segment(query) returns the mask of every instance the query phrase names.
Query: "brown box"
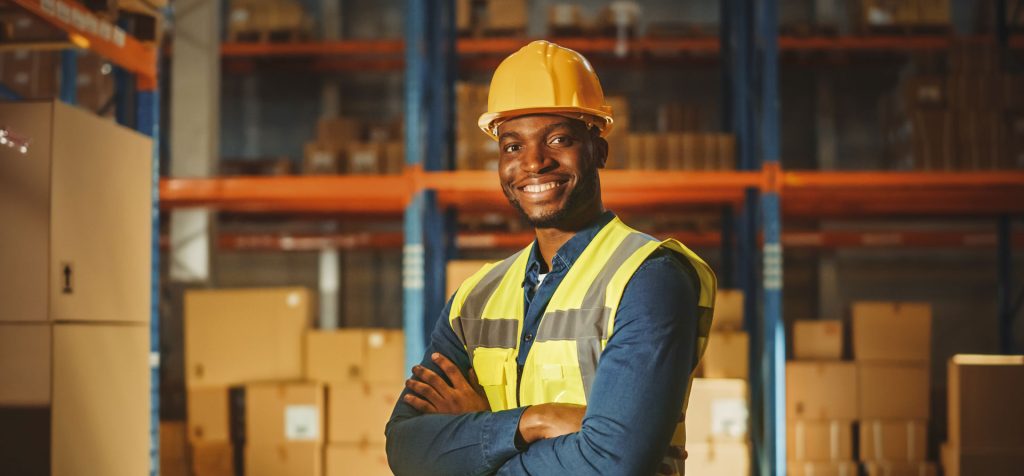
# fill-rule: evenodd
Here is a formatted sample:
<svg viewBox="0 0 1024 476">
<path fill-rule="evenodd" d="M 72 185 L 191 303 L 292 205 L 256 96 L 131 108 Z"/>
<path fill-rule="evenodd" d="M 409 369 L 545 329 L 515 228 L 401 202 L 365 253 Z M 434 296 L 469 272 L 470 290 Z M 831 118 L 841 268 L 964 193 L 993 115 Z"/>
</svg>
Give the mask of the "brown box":
<svg viewBox="0 0 1024 476">
<path fill-rule="evenodd" d="M 944 76 L 916 76 L 906 80 L 903 85 L 902 89 L 903 95 L 903 107 L 907 110 L 914 110 L 920 108 L 942 108 L 946 106 L 947 102 L 947 86 Z"/>
<path fill-rule="evenodd" d="M 941 462 L 945 476 L 973 476 L 977 475 L 992 476 L 1017 476 L 1024 465 L 1024 447 L 1010 448 L 989 448 L 969 450 L 962 449 L 947 442 L 941 445 Z"/>
<path fill-rule="evenodd" d="M 702 476 L 723 476 L 746 475 L 750 474 L 750 451 L 747 443 L 691 443 L 687 442 L 686 448 L 688 455 L 685 461 L 685 474 Z M 677 474 L 684 474 L 682 470 Z"/>
<path fill-rule="evenodd" d="M 459 32 L 468 32 L 472 27 L 473 0 L 456 0 L 455 4 L 456 8 L 456 30 Z"/>
<path fill-rule="evenodd" d="M 864 462 L 887 462 L 918 463 L 926 461 L 928 436 L 926 420 L 861 420 L 860 425 L 860 460 Z"/>
<path fill-rule="evenodd" d="M 94 476 L 143 474 L 149 470 L 150 393 L 149 380 L 149 330 L 147 325 L 131 324 L 59 323 L 1 323 L 0 330 L 0 352 L 4 358 L 0 368 L 0 406 L 3 410 L 0 420 L 0 472 L 17 468 L 50 468 L 52 474 Z"/>
<path fill-rule="evenodd" d="M 192 464 L 192 476 L 235 476 L 234 459 L 234 448 L 230 443 L 222 442 L 216 443 L 191 444 Z"/>
<path fill-rule="evenodd" d="M 383 165 L 383 151 L 380 143 L 372 142 L 352 142 L 345 149 L 345 157 L 346 161 L 345 170 L 346 174 L 378 174 L 382 173 Z"/>
<path fill-rule="evenodd" d="M 739 290 L 719 289 L 716 292 L 715 306 L 713 319 L 712 330 L 739 330 L 743 329 L 743 317 L 744 301 L 743 292 Z"/>
<path fill-rule="evenodd" d="M 841 462 L 811 462 L 787 462 L 788 476 L 858 476 L 858 467 L 857 463 L 851 461 Z"/>
<path fill-rule="evenodd" d="M 316 142 L 309 142 L 304 145 L 304 151 L 302 172 L 307 175 L 330 174 L 336 174 L 342 171 L 340 170 L 339 152 Z"/>
<path fill-rule="evenodd" d="M 362 124 L 355 119 L 347 118 L 331 118 L 327 119 L 319 119 L 317 126 L 317 131 L 316 142 L 322 144 L 332 150 L 342 150 L 349 144 L 361 140 L 363 135 Z"/>
<path fill-rule="evenodd" d="M 845 362 L 801 361 L 789 361 L 786 365 L 786 416 L 791 419 L 839 420 L 853 420 L 858 417 L 857 370 L 853 363 Z"/>
<path fill-rule="evenodd" d="M 452 260 L 447 263 L 446 270 L 447 281 L 446 286 L 446 296 L 450 297 L 454 295 L 458 288 L 463 282 L 490 262 L 485 260 Z"/>
<path fill-rule="evenodd" d="M 930 418 L 930 391 L 929 370 L 927 364 L 867 362 L 857 362 L 857 382 L 859 393 L 859 418 L 864 420 L 873 419 L 915 419 L 926 420 Z"/>
<path fill-rule="evenodd" d="M 843 329 L 842 322 L 837 320 L 798 320 L 793 323 L 793 350 L 795 359 L 804 360 L 838 360 L 842 358 L 843 342 Z"/>
<path fill-rule="evenodd" d="M 378 329 L 365 329 L 365 340 L 366 358 L 364 368 L 363 380 L 372 383 L 378 383 L 391 384 L 404 381 L 412 372 L 405 369 L 405 342 L 402 330 Z"/>
<path fill-rule="evenodd" d="M 187 429 L 185 421 L 160 421 L 160 454 L 159 458 L 160 468 L 160 474 L 166 476 L 188 476 L 187 438 Z"/>
<path fill-rule="evenodd" d="M 787 439 L 786 445 L 788 461 L 802 462 L 806 461 L 829 462 L 836 462 L 849 461 L 853 459 L 853 426 L 852 421 L 844 420 L 789 420 L 786 427 Z"/>
<path fill-rule="evenodd" d="M 514 32 L 524 30 L 526 26 L 528 15 L 528 11 L 526 0 L 487 0 L 486 17 L 486 29 L 491 31 L 504 32 Z"/>
<path fill-rule="evenodd" d="M 932 316 L 931 305 L 927 303 L 897 302 L 853 302 L 852 311 L 853 354 L 857 361 L 876 361 L 929 362 L 931 355 L 931 330 Z"/>
<path fill-rule="evenodd" d="M 748 433 L 748 399 L 746 382 L 739 379 L 714 379 L 698 378 L 693 380 L 686 412 L 686 445 L 688 449 L 692 443 L 746 442 Z"/>
<path fill-rule="evenodd" d="M 292 382 L 288 383 L 259 383 L 246 385 L 245 410 L 246 442 L 247 446 L 274 447 L 285 444 L 302 443 L 312 443 L 319 444 L 324 442 L 324 387 L 321 383 Z"/>
<path fill-rule="evenodd" d="M 384 429 L 403 389 L 402 382 L 375 385 L 353 382 L 335 382 L 328 385 L 328 419 L 327 423 L 328 439 L 330 443 L 360 444 L 365 443 L 383 444 L 385 442 Z"/>
<path fill-rule="evenodd" d="M 916 462 L 912 463 L 906 462 L 868 462 L 863 465 L 867 476 L 935 476 L 937 472 L 936 464 L 929 462 Z"/>
<path fill-rule="evenodd" d="M 325 382 L 352 381 L 358 379 L 362 376 L 366 350 L 365 333 L 362 329 L 339 329 L 330 331 L 324 330 L 316 330 L 307 332 L 305 338 L 305 368 L 304 377 L 312 381 Z"/>
<path fill-rule="evenodd" d="M 323 472 L 323 447 L 320 443 L 308 442 L 290 442 L 271 445 L 254 445 L 248 444 L 245 448 L 245 476 L 321 476 Z"/>
<path fill-rule="evenodd" d="M 950 22 L 950 0 L 917 0 L 919 8 L 919 19 L 922 24 L 931 25 L 948 25 Z"/>
<path fill-rule="evenodd" d="M 387 455 L 383 444 L 368 444 L 364 445 L 348 444 L 332 444 L 327 446 L 325 450 L 326 455 L 325 476 L 347 476 L 351 475 L 370 476 L 391 476 L 392 473 L 388 464 Z"/>
<path fill-rule="evenodd" d="M 705 378 L 723 378 L 748 379 L 749 353 L 749 337 L 746 332 L 738 331 L 715 331 L 710 334 L 708 346 L 700 363 L 701 369 L 701 375 Z"/>
<path fill-rule="evenodd" d="M 226 290 L 190 290 L 185 295 L 185 370 L 187 387 L 228 386 L 254 381 L 299 379 L 302 374 L 303 336 L 311 321 L 312 305 L 310 293 L 304 288 L 253 288 Z"/>
<path fill-rule="evenodd" d="M 13 137 L 29 141 L 27 154 L 14 147 L 0 147 L 0 175 L 6 183 L 0 187 L 0 223 L 6 224 L 0 237 L 0 301 L 3 305 L 0 321 L 42 322 L 51 321 L 89 321 L 150 323 L 152 142 L 149 138 L 78 108 L 55 102 L 0 102 L 0 123 Z"/>
<path fill-rule="evenodd" d="M 914 111 L 910 114 L 912 133 L 912 140 L 911 149 L 915 168 L 921 170 L 952 170 L 956 168 L 957 144 L 957 138 L 956 115 L 949 111 L 940 109 L 932 110 L 921 109 Z"/>
<path fill-rule="evenodd" d="M 187 427 L 188 441 L 194 444 L 230 441 L 229 426 L 229 391 L 227 387 L 221 386 L 217 387 L 204 387 L 187 389 Z"/>
<path fill-rule="evenodd" d="M 1024 399 L 1024 356 L 974 355 L 959 354 L 953 357 L 948 364 L 948 442 L 962 451 L 971 451 L 976 449 L 1011 448 L 1024 449 L 1024 407 L 1020 406 Z"/>
</svg>

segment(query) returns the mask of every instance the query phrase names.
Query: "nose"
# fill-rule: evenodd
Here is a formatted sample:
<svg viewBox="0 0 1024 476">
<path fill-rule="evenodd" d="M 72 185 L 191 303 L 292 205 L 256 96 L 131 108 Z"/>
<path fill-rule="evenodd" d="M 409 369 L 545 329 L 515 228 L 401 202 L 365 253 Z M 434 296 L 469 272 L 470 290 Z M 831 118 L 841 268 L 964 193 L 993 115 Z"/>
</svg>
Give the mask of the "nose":
<svg viewBox="0 0 1024 476">
<path fill-rule="evenodd" d="M 532 174 L 539 174 L 554 168 L 557 164 L 546 152 L 543 146 L 527 147 L 521 157 L 521 167 L 523 171 Z"/>
</svg>

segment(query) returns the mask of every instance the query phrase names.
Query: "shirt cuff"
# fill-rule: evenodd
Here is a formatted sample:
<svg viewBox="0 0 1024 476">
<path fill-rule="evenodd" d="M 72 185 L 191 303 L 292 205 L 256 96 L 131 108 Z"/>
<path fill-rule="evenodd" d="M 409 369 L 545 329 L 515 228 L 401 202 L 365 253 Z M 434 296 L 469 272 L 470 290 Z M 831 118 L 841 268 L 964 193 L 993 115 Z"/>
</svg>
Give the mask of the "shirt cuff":
<svg viewBox="0 0 1024 476">
<path fill-rule="evenodd" d="M 495 468 L 503 464 L 512 457 L 521 452 L 515 443 L 516 435 L 521 417 L 527 407 L 518 408 L 496 412 L 489 414 L 483 426 L 483 440 L 482 449 L 484 461 L 488 467 Z"/>
</svg>

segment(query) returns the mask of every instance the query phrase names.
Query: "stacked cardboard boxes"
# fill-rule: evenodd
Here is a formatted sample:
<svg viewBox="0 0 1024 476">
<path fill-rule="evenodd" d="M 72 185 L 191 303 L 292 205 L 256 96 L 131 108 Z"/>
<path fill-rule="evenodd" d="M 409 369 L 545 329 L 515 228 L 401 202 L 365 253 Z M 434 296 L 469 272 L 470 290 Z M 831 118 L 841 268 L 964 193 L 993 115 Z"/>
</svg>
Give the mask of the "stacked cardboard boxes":
<svg viewBox="0 0 1024 476">
<path fill-rule="evenodd" d="M 228 38 L 232 41 L 249 41 L 266 42 L 274 40 L 290 40 L 295 41 L 308 35 L 312 26 L 312 19 L 308 17 L 300 2 L 293 0 L 231 0 L 229 7 L 227 33 Z"/>
<path fill-rule="evenodd" d="M 315 140 L 305 144 L 302 171 L 308 175 L 335 174 L 401 174 L 404 164 L 404 148 L 402 140 L 402 125 L 398 122 L 370 124 L 351 118 L 341 117 L 321 119 L 318 123 Z"/>
<path fill-rule="evenodd" d="M 507 36 L 522 35 L 525 31 L 529 16 L 529 5 L 527 0 L 457 0 L 455 4 L 456 12 L 456 28 L 459 33 L 465 35 L 478 35 L 484 33 L 490 36 Z"/>
<path fill-rule="evenodd" d="M 856 369 L 852 363 L 843 361 L 843 328 L 839 321 L 832 320 L 796 321 L 793 328 L 793 353 L 795 360 L 788 362 L 786 369 L 787 420 L 786 431 L 787 465 L 790 474 L 856 474 L 854 461 L 853 424 L 857 416 Z"/>
<path fill-rule="evenodd" d="M 720 289 L 716 293 L 715 313 L 707 348 L 699 366 L 698 375 L 708 379 L 735 379 L 748 380 L 749 350 L 749 335 L 743 330 L 743 315 L 744 297 L 741 290 Z"/>
<path fill-rule="evenodd" d="M 0 124 L 11 136 L 29 144 L 24 153 L 16 147 L 0 147 L 0 177 L 13 186 L 0 186 L 0 222 L 6 224 L 0 238 L 0 405 L 0 474 L 140 475 L 149 472 L 150 392 L 150 250 L 151 139 L 82 110 L 52 101 L 0 103 Z"/>
<path fill-rule="evenodd" d="M 948 441 L 942 445 L 941 456 L 944 473 L 948 476 L 984 475 L 989 476 L 1007 476 L 1020 473 L 1024 463 L 1024 412 L 1020 404 L 1024 399 L 1024 356 L 974 355 L 955 355 L 948 364 Z"/>
<path fill-rule="evenodd" d="M 862 0 L 860 6 L 862 24 L 867 27 L 944 27 L 950 24 L 950 0 Z"/>
<path fill-rule="evenodd" d="M 487 105 L 488 85 L 482 84 L 461 82 L 456 84 L 456 122 L 456 168 L 460 170 L 497 170 L 498 150 L 498 144 L 480 130 L 477 124 L 479 116 L 487 111 Z"/>
<path fill-rule="evenodd" d="M 930 404 L 929 366 L 931 350 L 931 306 L 926 303 L 902 302 L 855 302 L 852 306 L 853 354 L 857 365 L 860 435 L 860 459 L 871 474 L 898 474 L 902 470 L 928 472 L 933 465 L 927 461 L 927 441 Z"/>
</svg>

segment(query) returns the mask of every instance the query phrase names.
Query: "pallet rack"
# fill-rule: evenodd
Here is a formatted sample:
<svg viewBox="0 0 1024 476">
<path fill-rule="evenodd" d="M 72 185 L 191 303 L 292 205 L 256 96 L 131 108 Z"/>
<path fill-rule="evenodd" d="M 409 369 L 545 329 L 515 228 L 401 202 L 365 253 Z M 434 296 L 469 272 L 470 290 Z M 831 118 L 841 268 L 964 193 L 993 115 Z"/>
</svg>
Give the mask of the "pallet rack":
<svg viewBox="0 0 1024 476">
<path fill-rule="evenodd" d="M 115 73 L 116 119 L 118 123 L 151 137 L 153 141 L 152 159 L 153 163 L 152 228 L 151 297 L 150 318 L 150 449 L 151 475 L 159 475 L 159 406 L 160 386 L 159 281 L 159 105 L 158 72 L 159 50 L 155 45 L 141 42 L 118 26 L 96 17 L 78 2 L 57 0 L 7 0 L 14 6 L 22 9 L 67 35 L 69 40 L 68 46 L 89 50 L 109 60 L 118 67 Z M 73 49 L 63 49 L 61 57 L 59 100 L 72 105 L 76 103 L 77 52 Z M 32 49 L 35 45 L 30 43 L 21 46 Z"/>
</svg>

